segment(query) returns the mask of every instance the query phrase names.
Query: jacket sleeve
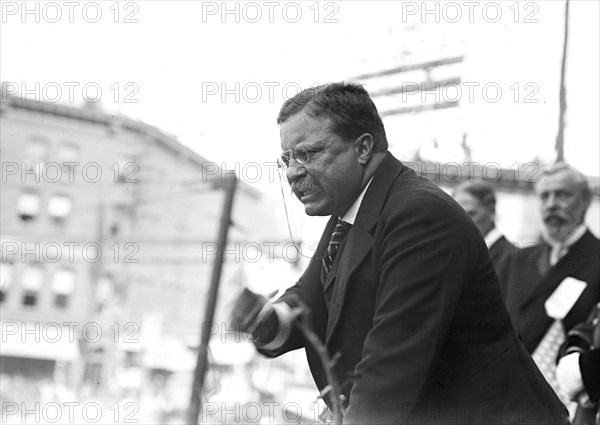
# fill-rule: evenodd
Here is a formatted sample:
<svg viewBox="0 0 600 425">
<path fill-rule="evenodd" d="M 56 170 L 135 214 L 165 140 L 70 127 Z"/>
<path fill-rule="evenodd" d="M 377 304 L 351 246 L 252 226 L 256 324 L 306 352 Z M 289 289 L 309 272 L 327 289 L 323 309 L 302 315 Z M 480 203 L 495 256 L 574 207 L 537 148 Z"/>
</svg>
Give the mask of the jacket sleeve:
<svg viewBox="0 0 600 425">
<path fill-rule="evenodd" d="M 275 303 L 284 303 L 292 308 L 297 306 L 297 300 L 300 299 L 310 308 L 312 308 L 310 297 L 306 295 L 306 288 L 317 280 L 320 288 L 321 255 L 329 240 L 329 237 L 337 221 L 336 217 L 331 217 L 322 235 L 316 250 L 306 269 L 298 281 L 295 285 L 287 289 L 284 293 Z M 304 347 L 305 343 L 304 338 L 300 330 L 299 331 L 293 323 L 288 323 L 278 328 L 278 337 L 282 338 L 286 341 L 281 345 L 273 348 L 257 345 L 257 348 L 260 353 L 268 357 L 276 357 L 290 351 Z"/>
<path fill-rule="evenodd" d="M 350 403 L 344 417 L 344 424 L 363 423 L 393 424 L 405 423 L 423 388 L 427 383 L 429 374 L 440 350 L 461 291 L 462 284 L 470 278 L 470 263 L 464 259 L 448 258 L 457 249 L 466 248 L 468 235 L 472 235 L 466 221 L 442 200 L 420 202 L 419 208 L 398 208 L 384 226 L 382 242 L 375 255 L 380 257 L 379 262 L 380 272 L 373 327 L 367 335 L 363 348 L 362 357 L 355 369 L 356 378 L 350 396 Z M 420 322 L 419 332 L 405 332 L 407 325 Z M 485 249 L 482 240 L 480 246 Z"/>
<path fill-rule="evenodd" d="M 590 400 L 597 403 L 600 399 L 600 348 L 585 352 L 580 355 L 579 362 L 583 383 L 586 391 L 590 397 Z"/>
<path fill-rule="evenodd" d="M 576 326 L 569 332 L 566 340 L 560 348 L 558 359 L 575 352 L 580 353 L 579 364 L 584 387 L 593 402 L 598 402 L 600 395 L 600 381 L 597 376 L 600 376 L 600 342 L 596 340 L 595 334 L 599 333 L 600 321 L 600 303 L 592 311 L 586 321 Z"/>
<path fill-rule="evenodd" d="M 255 343 L 256 347 L 259 352 L 267 357 L 276 357 L 293 350 L 303 347 L 303 341 L 301 333 L 295 327 L 292 323 L 276 323 L 276 332 L 275 339 L 282 341 L 274 346 L 271 343 L 267 344 Z M 292 287 L 288 288 L 280 298 L 274 303 L 284 303 L 292 308 L 296 306 L 295 299 L 301 295 L 301 285 L 302 279 Z M 273 322 L 266 325 L 272 329 Z"/>
</svg>

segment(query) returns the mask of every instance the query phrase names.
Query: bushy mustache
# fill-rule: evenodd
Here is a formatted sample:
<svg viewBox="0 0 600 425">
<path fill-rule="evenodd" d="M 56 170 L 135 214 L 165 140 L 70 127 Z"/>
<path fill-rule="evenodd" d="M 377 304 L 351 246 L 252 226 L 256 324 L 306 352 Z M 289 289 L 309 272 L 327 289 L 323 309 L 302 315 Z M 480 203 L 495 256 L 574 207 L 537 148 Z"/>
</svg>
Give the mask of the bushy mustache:
<svg viewBox="0 0 600 425">
<path fill-rule="evenodd" d="M 565 217 L 565 214 L 560 212 L 561 211 L 552 211 L 547 213 L 546 213 L 543 218 L 543 222 L 547 223 L 552 220 L 556 219 L 563 223 L 567 222 L 569 217 Z"/>
<path fill-rule="evenodd" d="M 318 190 L 319 186 L 311 182 L 307 182 L 305 183 L 300 183 L 291 185 L 291 193 L 296 195 L 297 196 L 306 192 L 313 190 Z"/>
</svg>

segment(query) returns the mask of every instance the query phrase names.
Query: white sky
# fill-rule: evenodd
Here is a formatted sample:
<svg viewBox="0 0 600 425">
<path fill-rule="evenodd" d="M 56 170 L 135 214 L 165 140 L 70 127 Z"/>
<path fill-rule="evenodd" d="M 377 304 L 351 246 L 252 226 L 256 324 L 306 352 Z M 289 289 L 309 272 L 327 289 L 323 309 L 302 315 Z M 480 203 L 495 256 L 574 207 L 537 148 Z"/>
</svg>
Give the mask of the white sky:
<svg viewBox="0 0 600 425">
<path fill-rule="evenodd" d="M 94 24 L 95 9 L 86 2 L 75 2 L 72 24 L 65 2 L 28 2 L 29 9 L 39 8 L 40 22 L 35 22 L 36 15 L 21 15 L 23 2 L 2 1 L 0 80 L 34 87 L 38 81 L 42 88 L 53 82 L 64 87 L 61 101 L 69 101 L 65 82 L 78 82 L 73 103 L 82 104 L 81 86 L 96 82 L 102 89 L 102 108 L 140 119 L 178 137 L 180 141 L 207 158 L 231 168 L 238 164 L 271 162 L 279 151 L 278 130 L 274 120 L 285 97 L 281 87 L 289 85 L 287 95 L 293 95 L 298 87 L 345 79 L 361 73 L 461 53 L 467 55 L 461 71 L 463 81 L 498 84 L 503 90 L 501 101 L 495 104 L 483 101 L 479 90 L 474 103 L 466 102 L 466 91 L 461 99 L 460 117 L 442 114 L 423 120 L 407 135 L 402 125 L 387 124 L 394 154 L 406 160 L 437 126 L 453 128 L 448 134 L 468 132 L 475 162 L 493 161 L 506 166 L 531 160 L 537 154 L 548 160 L 552 159 L 557 125 L 559 64 L 562 47 L 564 1 L 550 0 L 533 2 L 476 2 L 471 23 L 466 2 L 427 2 L 429 8 L 440 8 L 439 23 L 434 14 L 420 16 L 422 2 L 227 2 L 228 8 L 239 10 L 239 22 L 234 14 L 222 16 L 223 2 L 165 1 L 119 2 L 119 23 L 114 23 L 115 1 L 98 2 L 102 17 Z M 565 158 L 589 175 L 600 175 L 599 128 L 600 1 L 572 0 L 568 74 L 568 108 Z M 524 84 L 535 84 L 537 104 L 514 103 L 510 85 L 519 83 L 521 100 L 529 93 Z M 456 147 L 450 142 L 441 148 L 442 160 L 455 160 Z M 240 99 L 231 94 L 221 100 L 221 85 L 234 90 L 238 82 Z M 123 102 L 134 86 L 140 89 L 131 97 L 140 103 Z M 457 11 L 456 4 L 464 16 L 456 23 L 449 23 Z M 263 188 L 278 195 L 278 181 Z M 496 5 L 502 10 L 502 18 L 493 24 Z M 117 104 L 113 101 L 115 82 L 121 90 Z M 57 23 L 44 22 L 53 19 L 58 9 L 63 15 Z M 292 23 L 297 8 L 303 12 L 297 23 Z M 129 13 L 138 23 L 123 23 Z M 262 15 L 258 22 L 250 23 L 259 9 Z M 207 94 L 206 88 L 219 89 L 216 95 Z M 269 85 L 273 86 L 274 99 L 269 99 Z M 325 23 L 326 17 L 337 22 Z M 315 10 L 320 12 L 315 24 Z"/>
</svg>

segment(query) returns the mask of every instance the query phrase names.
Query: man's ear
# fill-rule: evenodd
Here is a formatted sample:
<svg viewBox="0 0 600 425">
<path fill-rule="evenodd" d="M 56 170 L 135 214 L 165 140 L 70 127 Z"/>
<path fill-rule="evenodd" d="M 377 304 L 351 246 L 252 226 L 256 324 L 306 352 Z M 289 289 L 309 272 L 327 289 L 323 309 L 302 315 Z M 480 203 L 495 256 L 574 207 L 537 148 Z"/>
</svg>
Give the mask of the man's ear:
<svg viewBox="0 0 600 425">
<path fill-rule="evenodd" d="M 355 143 L 355 148 L 357 155 L 358 160 L 360 165 L 366 165 L 371 157 L 373 153 L 374 144 L 374 140 L 371 134 L 365 133 L 357 138 L 354 143 Z"/>
</svg>

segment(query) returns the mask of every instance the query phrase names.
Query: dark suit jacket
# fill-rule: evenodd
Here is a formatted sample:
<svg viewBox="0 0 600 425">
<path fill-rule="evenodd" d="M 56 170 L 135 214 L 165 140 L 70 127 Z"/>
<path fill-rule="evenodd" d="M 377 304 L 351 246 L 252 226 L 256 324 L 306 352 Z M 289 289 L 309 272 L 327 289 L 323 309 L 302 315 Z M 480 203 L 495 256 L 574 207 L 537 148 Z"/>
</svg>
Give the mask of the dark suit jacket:
<svg viewBox="0 0 600 425">
<path fill-rule="evenodd" d="M 489 249 L 489 254 L 496 271 L 503 297 L 505 297 L 512 269 L 517 258 L 518 248 L 509 241 L 502 235 Z"/>
<path fill-rule="evenodd" d="M 549 268 L 548 264 L 550 247 L 544 243 L 525 248 L 519 251 L 518 258 L 510 278 L 506 294 L 506 303 L 513 322 L 527 350 L 532 353 L 546 333 L 554 320 L 547 316 L 544 304 L 563 280 L 569 276 L 587 282 L 587 286 L 573 307 L 563 320 L 564 329 L 567 333 L 575 325 L 584 321 L 600 298 L 600 241 L 588 231 L 570 249 L 565 256 L 553 267 Z"/>
<path fill-rule="evenodd" d="M 453 199 L 432 183 L 418 176 L 388 153 L 375 175 L 364 197 L 355 222 L 340 249 L 324 288 L 321 279 L 321 256 L 325 249 L 336 221 L 334 216 L 326 227 L 314 257 L 297 284 L 282 296 L 281 301 L 293 304 L 293 295 L 300 296 L 311 309 L 314 330 L 325 343 L 330 353 L 342 353 L 337 365 L 340 382 L 351 380 L 343 392 L 350 398 L 343 423 L 368 423 L 519 424 L 523 423 L 556 424 L 566 423 L 566 411 L 544 379 L 517 338 L 502 300 L 496 275 L 483 239 L 469 217 Z M 292 332 L 281 350 L 260 351 L 267 356 L 275 356 L 304 346 L 313 377 L 320 390 L 326 385 L 323 370 L 316 353 L 297 330 Z M 333 291 L 330 312 L 325 306 L 324 291 Z"/>
</svg>

